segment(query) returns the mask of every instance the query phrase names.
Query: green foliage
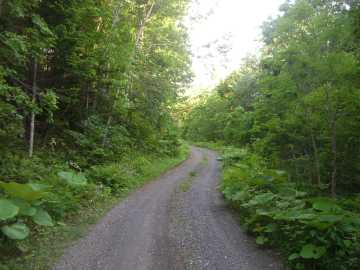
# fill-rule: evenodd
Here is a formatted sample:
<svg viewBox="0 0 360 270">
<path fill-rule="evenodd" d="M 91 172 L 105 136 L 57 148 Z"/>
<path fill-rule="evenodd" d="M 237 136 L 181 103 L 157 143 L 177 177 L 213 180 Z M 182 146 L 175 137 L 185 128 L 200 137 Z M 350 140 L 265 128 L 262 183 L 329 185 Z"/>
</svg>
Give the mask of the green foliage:
<svg viewBox="0 0 360 270">
<path fill-rule="evenodd" d="M 314 245 L 310 244 L 308 244 L 303 246 L 300 253 L 299 254 L 302 258 L 307 259 L 318 259 L 322 257 L 326 252 L 326 248 L 323 246 L 318 247 Z"/>
<path fill-rule="evenodd" d="M 282 14 L 277 18 L 264 23 L 263 30 L 264 47 L 259 58 L 250 57 L 245 60 L 242 66 L 218 85 L 212 93 L 188 102 L 189 107 L 187 115 L 182 117 L 184 136 L 191 140 L 213 142 L 220 141 L 226 144 L 241 147 L 246 146 L 264 158 L 269 167 L 280 168 L 287 171 L 291 180 L 299 185 L 308 186 L 310 190 L 315 186 L 336 196 L 336 194 L 353 194 L 360 191 L 359 170 L 359 140 L 356 139 L 360 130 L 359 57 L 358 26 L 354 24 L 358 18 L 358 4 L 345 2 L 297 0 L 283 6 Z"/>
<path fill-rule="evenodd" d="M 23 223 L 24 219 L 30 221 L 30 220 L 36 224 L 44 226 L 53 226 L 52 218 L 50 216 L 47 211 L 40 207 L 42 201 L 47 195 L 44 185 L 31 183 L 23 184 L 13 182 L 5 183 L 0 181 L 0 187 L 6 195 L 8 199 L 0 199 L 0 212 L 1 230 L 4 235 L 10 239 L 17 240 L 22 240 L 29 236 L 30 231 L 27 225 Z"/>
<path fill-rule="evenodd" d="M 32 218 L 33 218 L 33 220 L 36 224 L 44 226 L 53 226 L 53 223 L 51 218 L 49 214 L 44 210 L 40 208 L 38 208 Z"/>
<path fill-rule="evenodd" d="M 19 211 L 19 207 L 9 200 L 5 199 L 1 199 L 0 202 L 0 220 L 7 220 L 16 216 Z"/>
<path fill-rule="evenodd" d="M 21 184 L 14 182 L 7 183 L 3 182 L 0 182 L 0 186 L 5 192 L 7 194 L 11 197 L 21 199 L 26 201 L 31 202 L 38 200 L 42 198 L 46 195 L 46 190 L 44 185 L 35 184 L 29 183 L 25 184 Z"/>
<path fill-rule="evenodd" d="M 38 232 L 46 231 L 52 234 L 52 230 L 59 230 L 59 226 L 72 222 L 74 216 L 78 216 L 92 208 L 96 208 L 100 202 L 115 201 L 154 177 L 186 158 L 189 151 L 188 147 L 182 145 L 178 151 L 179 155 L 147 155 L 137 152 L 129 153 L 116 163 L 93 166 L 81 174 L 63 165 L 57 164 L 51 168 L 46 168 L 44 164 L 37 162 L 36 168 L 41 172 L 48 170 L 41 179 L 37 180 L 43 184 L 28 183 L 24 184 L 12 182 L 2 182 L 0 186 L 0 196 L 6 197 L 0 199 L 0 242 L 2 246 L 1 252 L 9 259 L 13 258 L 5 254 L 22 254 L 22 240 L 30 243 L 39 237 Z M 33 252 L 31 244 L 26 252 Z M 69 162 L 69 165 L 75 168 L 74 162 Z M 58 168 L 54 173 L 54 168 Z"/>
<path fill-rule="evenodd" d="M 19 209 L 19 215 L 30 216 L 34 216 L 37 212 L 38 209 L 34 207 L 28 202 L 21 199 L 11 199 L 12 203 L 16 205 Z"/>
<path fill-rule="evenodd" d="M 296 187 L 293 183 L 289 182 L 286 174 L 282 171 L 267 169 L 259 157 L 244 150 L 227 148 L 222 157 L 224 168 L 224 177 L 221 188 L 224 195 L 238 211 L 245 226 L 249 232 L 257 236 L 256 243 L 260 245 L 278 246 L 288 259 L 289 265 L 294 269 L 357 269 L 360 264 L 360 248 L 359 244 L 360 230 L 360 212 L 349 211 L 341 201 L 322 197 L 313 197 L 308 193 Z M 235 153 L 238 153 L 236 161 L 230 162 L 226 160 L 234 160 Z"/>
<path fill-rule="evenodd" d="M 108 165 L 93 166 L 89 173 L 89 177 L 94 181 L 99 184 L 109 187 L 112 193 L 116 193 L 124 191 L 132 186 L 129 178 L 133 175 L 133 171 L 128 171 L 126 167 L 123 167 L 123 164 L 112 164 Z"/>
<path fill-rule="evenodd" d="M 67 184 L 74 186 L 84 186 L 87 184 L 87 180 L 84 174 L 66 171 L 62 171 L 58 173 L 58 175 L 61 179 L 65 180 Z"/>
<path fill-rule="evenodd" d="M 22 249 L 16 240 L 33 237 L 43 231 L 38 226 L 54 226 L 78 214 L 81 209 L 95 207 L 96 203 L 125 193 L 140 185 L 145 179 L 166 168 L 183 156 L 181 141 L 171 115 L 171 108 L 191 78 L 190 59 L 184 27 L 179 23 L 186 10 L 188 0 L 160 2 L 152 10 L 150 1 L 96 1 L 92 0 L 76 1 L 55 1 L 17 0 L 13 1 L 0 1 L 0 142 L 0 206 L 0 245 L 5 249 L 15 246 L 18 251 Z M 152 168 L 153 160 L 159 161 L 159 168 Z M 29 155 L 33 145 L 34 155 Z"/>
<path fill-rule="evenodd" d="M 29 233 L 29 229 L 28 228 L 25 224 L 21 223 L 15 223 L 11 225 L 5 225 L 1 227 L 1 230 L 5 236 L 6 235 L 9 239 L 18 240 L 22 240 L 28 237 Z"/>
<path fill-rule="evenodd" d="M 68 156 L 82 156 L 81 165 L 89 166 L 107 161 L 114 162 L 131 148 L 152 152 L 176 153 L 178 146 L 178 137 L 170 115 L 170 108 L 191 77 L 190 66 L 190 59 L 184 27 L 178 23 L 186 10 L 187 0 L 158 3 L 154 9 L 150 9 L 151 1 L 140 2 L 133 0 L 122 2 L 88 0 L 79 2 L 74 1 L 66 2 L 62 1 L 50 2 L 33 0 L 29 1 L 20 0 L 11 3 L 7 1 L 0 4 L 0 41 L 0 122 L 9 124 L 0 125 L 0 137 L 4 143 L 0 145 L 6 153 L 29 147 L 30 138 L 31 114 L 35 114 L 35 150 L 47 148 L 54 153 L 61 153 Z M 152 11 L 147 19 L 143 18 L 148 11 Z M 143 19 L 145 24 L 139 24 Z"/>
<path fill-rule="evenodd" d="M 280 248 L 288 258 L 290 266 L 294 269 L 360 269 L 360 250 L 359 203 L 360 182 L 359 173 L 360 141 L 358 137 L 360 130 L 360 68 L 360 27 L 360 7 L 358 1 L 323 1 L 298 0 L 286 2 L 280 9 L 281 14 L 276 18 L 263 23 L 263 36 L 264 46 L 259 57 L 248 57 L 239 69 L 228 76 L 210 93 L 185 102 L 180 106 L 183 135 L 190 140 L 206 142 L 210 146 L 219 150 L 218 144 L 235 146 L 220 149 L 225 154 L 220 158 L 225 169 L 222 191 L 226 199 L 239 209 L 242 220 L 249 231 L 257 236 L 256 242 L 261 245 L 272 245 Z"/>
</svg>

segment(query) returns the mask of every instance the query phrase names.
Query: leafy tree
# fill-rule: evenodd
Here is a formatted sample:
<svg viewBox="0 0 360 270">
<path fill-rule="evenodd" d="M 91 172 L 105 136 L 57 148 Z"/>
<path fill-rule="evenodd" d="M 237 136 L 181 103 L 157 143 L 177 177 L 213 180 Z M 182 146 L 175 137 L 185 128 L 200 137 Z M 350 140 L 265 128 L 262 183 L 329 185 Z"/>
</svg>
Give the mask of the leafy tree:
<svg viewBox="0 0 360 270">
<path fill-rule="evenodd" d="M 355 192 L 359 190 L 358 168 L 359 141 L 356 134 L 359 130 L 359 67 L 357 26 L 358 4 L 344 1 L 320 1 L 298 0 L 293 3 L 288 2 L 281 7 L 282 15 L 265 23 L 263 27 L 263 38 L 265 45 L 260 59 L 247 59 L 242 67 L 231 75 L 217 86 L 214 93 L 200 105 L 193 109 L 185 126 L 185 132 L 189 138 L 195 138 L 193 133 L 198 133 L 197 138 L 213 141 L 220 140 L 233 145 L 246 145 L 266 158 L 270 165 L 288 170 L 292 180 L 302 185 L 315 185 L 321 188 L 329 187 L 330 193 L 335 197 L 338 190 L 342 192 Z M 219 123 L 213 118 L 214 112 L 222 117 L 220 128 L 216 128 Z M 206 120 L 208 129 L 200 128 Z M 213 130 L 222 130 L 214 134 Z"/>
</svg>

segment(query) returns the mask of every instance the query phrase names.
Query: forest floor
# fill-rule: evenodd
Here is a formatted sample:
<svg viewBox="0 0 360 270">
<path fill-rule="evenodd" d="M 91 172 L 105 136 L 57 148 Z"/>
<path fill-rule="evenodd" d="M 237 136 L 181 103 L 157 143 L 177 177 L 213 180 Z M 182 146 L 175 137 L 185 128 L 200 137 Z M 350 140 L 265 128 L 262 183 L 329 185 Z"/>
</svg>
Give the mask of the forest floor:
<svg viewBox="0 0 360 270">
<path fill-rule="evenodd" d="M 149 183 L 116 206 L 81 240 L 68 250 L 53 269 L 58 270 L 70 269 L 75 270 L 174 270 L 194 269 L 225 270 L 263 270 L 282 269 L 281 261 L 277 255 L 270 251 L 259 249 L 251 238 L 239 227 L 239 223 L 229 210 L 217 189 L 220 173 L 220 166 L 217 160 L 217 154 L 209 150 L 194 147 L 188 160 L 164 174 L 155 181 Z"/>
</svg>

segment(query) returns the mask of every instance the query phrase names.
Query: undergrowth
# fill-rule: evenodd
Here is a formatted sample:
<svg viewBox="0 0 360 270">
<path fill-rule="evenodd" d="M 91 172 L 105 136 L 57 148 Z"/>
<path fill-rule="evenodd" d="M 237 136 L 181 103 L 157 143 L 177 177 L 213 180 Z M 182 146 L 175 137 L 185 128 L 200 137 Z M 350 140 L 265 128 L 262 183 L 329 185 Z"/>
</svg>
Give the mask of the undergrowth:
<svg viewBox="0 0 360 270">
<path fill-rule="evenodd" d="M 324 191 L 311 187 L 299 187 L 294 183 L 289 181 L 286 171 L 266 168 L 266 163 L 261 157 L 244 149 L 215 145 L 222 153 L 221 160 L 223 164 L 223 180 L 221 186 L 222 193 L 239 215 L 241 222 L 248 232 L 256 237 L 256 244 L 263 246 L 272 246 L 282 251 L 288 265 L 291 269 L 344 270 L 360 269 L 360 195 L 349 197 L 340 197 L 333 199 L 325 195 Z M 214 147 L 214 145 L 202 144 L 203 146 Z"/>
<path fill-rule="evenodd" d="M 148 154 L 133 152 L 123 156 L 119 161 L 92 166 L 83 170 L 75 163 L 61 164 L 58 160 L 50 166 L 39 159 L 34 159 L 30 161 L 18 159 L 22 166 L 29 166 L 27 171 L 23 169 L 19 170 L 19 174 L 13 173 L 15 182 L 0 182 L 0 191 L 3 195 L 0 201 L 0 225 L 1 229 L 0 238 L 0 270 L 37 269 L 51 269 L 51 266 L 62 253 L 65 248 L 73 241 L 84 235 L 89 225 L 93 224 L 116 203 L 131 192 L 148 181 L 158 176 L 163 172 L 186 159 L 190 149 L 184 143 L 175 154 Z M 21 183 L 20 179 L 27 179 L 31 177 L 34 181 Z M 9 167 L 9 176 L 12 172 Z"/>
</svg>

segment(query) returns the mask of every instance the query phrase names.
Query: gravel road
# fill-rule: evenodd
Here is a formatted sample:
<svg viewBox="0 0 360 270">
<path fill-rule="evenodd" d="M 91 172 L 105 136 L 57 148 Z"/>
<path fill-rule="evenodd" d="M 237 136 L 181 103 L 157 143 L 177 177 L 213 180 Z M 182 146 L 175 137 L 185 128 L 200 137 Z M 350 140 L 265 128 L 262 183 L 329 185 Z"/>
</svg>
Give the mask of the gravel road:
<svg viewBox="0 0 360 270">
<path fill-rule="evenodd" d="M 216 159 L 216 153 L 211 151 L 194 147 L 188 160 L 163 175 L 156 180 L 146 185 L 115 207 L 90 231 L 88 235 L 68 250 L 53 269 L 58 270 L 201 270 L 276 270 L 282 269 L 279 259 L 269 251 L 262 250 L 256 247 L 252 238 L 248 236 L 241 230 L 237 221 L 228 210 L 217 188 L 219 176 L 219 164 Z"/>
</svg>

